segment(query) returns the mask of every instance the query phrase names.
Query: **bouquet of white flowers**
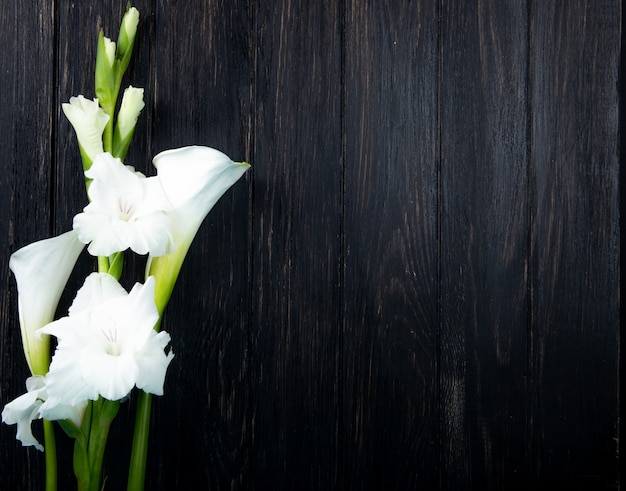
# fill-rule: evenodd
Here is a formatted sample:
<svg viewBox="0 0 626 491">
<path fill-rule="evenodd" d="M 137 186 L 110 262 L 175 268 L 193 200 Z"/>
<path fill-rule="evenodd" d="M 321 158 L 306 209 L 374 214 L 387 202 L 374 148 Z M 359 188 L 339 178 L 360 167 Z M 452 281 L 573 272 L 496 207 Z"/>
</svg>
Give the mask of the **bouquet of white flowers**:
<svg viewBox="0 0 626 491">
<path fill-rule="evenodd" d="M 6 405 L 2 413 L 3 422 L 17 425 L 17 438 L 25 445 L 34 446 L 46 454 L 46 490 L 56 489 L 56 456 L 53 421 L 57 422 L 75 442 L 74 468 L 79 490 L 102 490 L 102 463 L 108 432 L 122 402 L 137 388 L 138 406 L 129 473 L 128 489 L 143 489 L 147 449 L 151 394 L 162 395 L 166 371 L 175 354 L 168 348 L 170 334 L 159 330 L 160 321 L 187 252 L 203 220 L 217 201 L 249 168 L 248 163 L 235 163 L 218 150 L 197 146 L 168 150 L 153 158 L 156 175 L 147 177 L 124 163 L 138 117 L 144 107 L 143 90 L 130 86 L 124 91 L 117 115 L 116 110 L 122 79 L 131 59 L 139 18 L 138 10 L 129 6 L 123 18 L 117 43 L 99 33 L 95 77 L 95 98 L 73 97 L 61 107 L 76 132 L 89 203 L 73 218 L 73 230 L 23 247 L 12 255 L 9 264 L 16 278 L 19 300 L 19 318 L 24 351 L 32 376 L 26 380 L 27 392 Z M 98 270 L 87 277 L 75 297 L 66 316 L 54 320 L 59 299 L 77 260 L 87 244 L 88 253 L 97 257 Z M 128 292 L 119 283 L 125 255 L 129 251 L 147 256 L 145 277 Z M 44 445 L 33 436 L 31 425 L 37 419 L 43 419 Z M 57 338 L 54 354 L 50 354 L 50 336 Z"/>
</svg>

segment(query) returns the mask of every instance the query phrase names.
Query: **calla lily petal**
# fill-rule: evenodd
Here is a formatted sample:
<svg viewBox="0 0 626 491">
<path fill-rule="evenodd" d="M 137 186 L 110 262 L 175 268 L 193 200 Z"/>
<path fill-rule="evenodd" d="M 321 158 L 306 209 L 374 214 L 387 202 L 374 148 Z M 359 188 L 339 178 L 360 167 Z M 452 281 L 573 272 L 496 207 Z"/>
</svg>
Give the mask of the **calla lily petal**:
<svg viewBox="0 0 626 491">
<path fill-rule="evenodd" d="M 174 252 L 161 257 L 150 256 L 146 268 L 146 276 L 156 276 L 156 301 L 158 309 L 162 313 L 170 295 L 186 254 L 203 220 L 219 199 L 251 166 L 246 163 L 236 163 L 220 151 L 207 147 L 191 146 L 162 152 L 153 159 L 153 163 L 157 170 L 157 176 L 167 198 L 172 206 L 170 213 L 172 219 L 175 248 Z"/>
<path fill-rule="evenodd" d="M 37 330 L 52 321 L 61 295 L 77 260 L 84 246 L 79 240 L 75 232 L 71 231 L 58 236 L 33 243 L 16 251 L 10 258 L 9 266 L 15 275 L 17 284 L 20 325 L 25 355 L 31 372 L 35 375 L 44 375 L 47 371 L 50 358 L 48 336 L 40 337 L 35 334 Z"/>
<path fill-rule="evenodd" d="M 250 164 L 233 162 L 227 155 L 213 148 L 198 146 L 191 146 L 164 151 L 154 157 L 153 162 L 162 186 L 167 197 L 174 209 L 193 212 L 195 221 L 201 221 L 224 193 L 249 169 Z"/>
</svg>

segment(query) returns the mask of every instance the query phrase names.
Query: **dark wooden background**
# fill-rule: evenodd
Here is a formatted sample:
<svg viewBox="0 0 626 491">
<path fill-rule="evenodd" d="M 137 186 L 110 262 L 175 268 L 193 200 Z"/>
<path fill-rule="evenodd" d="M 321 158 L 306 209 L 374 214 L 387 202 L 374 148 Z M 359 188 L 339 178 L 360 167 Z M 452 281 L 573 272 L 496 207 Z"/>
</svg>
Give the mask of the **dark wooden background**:
<svg viewBox="0 0 626 491">
<path fill-rule="evenodd" d="M 254 167 L 219 203 L 200 230 L 164 319 L 176 356 L 167 375 L 165 396 L 154 401 L 147 489 L 356 490 L 422 490 L 611 489 L 619 488 L 620 215 L 619 210 L 619 96 L 622 8 L 620 0 L 311 0 L 136 0 L 142 16 L 134 60 L 126 81 L 146 89 L 146 103 L 127 162 L 151 174 L 150 158 L 161 150 L 191 144 L 214 146 Z M 0 404 L 22 394 L 27 373 L 19 336 L 16 287 L 8 268 L 8 254 L 32 241 L 68 230 L 73 216 L 85 206 L 77 145 L 59 104 L 80 93 L 93 98 L 93 63 L 98 29 L 115 38 L 126 1 L 4 0 L 0 1 Z M 15 427 L 0 426 L 0 490 L 42 489 L 43 455 L 14 441 Z M 124 489 L 134 401 L 124 404 L 109 443 L 107 490 Z M 94 263 L 83 256 L 60 307 L 62 312 Z M 60 462 L 60 490 L 73 488 L 70 457 Z M 127 282 L 143 267 L 139 259 L 128 265 Z M 71 455 L 71 445 L 58 431 L 59 451 Z"/>
</svg>

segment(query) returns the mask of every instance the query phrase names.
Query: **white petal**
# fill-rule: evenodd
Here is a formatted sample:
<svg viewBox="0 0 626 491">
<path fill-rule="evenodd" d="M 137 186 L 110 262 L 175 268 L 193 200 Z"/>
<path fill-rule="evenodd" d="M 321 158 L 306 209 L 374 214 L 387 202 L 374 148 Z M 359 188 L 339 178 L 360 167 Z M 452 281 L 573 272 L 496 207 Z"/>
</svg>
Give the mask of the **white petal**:
<svg viewBox="0 0 626 491">
<path fill-rule="evenodd" d="M 50 369 L 46 377 L 46 382 L 48 395 L 56 404 L 60 404 L 73 406 L 85 400 L 95 400 L 99 397 L 97 390 L 84 379 L 78 366 L 80 358 L 86 346 L 91 342 L 88 330 L 84 329 L 84 325 L 66 317 L 52 323 L 43 329 L 58 337 L 58 344 L 50 365 Z M 84 320 L 89 317 L 83 316 Z"/>
<path fill-rule="evenodd" d="M 16 438 L 21 441 L 23 446 L 35 446 L 38 450 L 43 451 L 43 446 L 33 437 L 31 426 L 32 421 L 40 418 L 39 409 L 42 403 L 40 393 L 45 390 L 45 383 L 43 377 L 29 377 L 26 383 L 28 392 L 22 395 L 5 405 L 2 414 L 2 421 L 7 424 L 17 424 L 17 429 Z"/>
<path fill-rule="evenodd" d="M 115 60 L 116 47 L 116 43 L 111 40 L 110 38 L 106 37 L 104 37 L 105 50 L 109 64 L 112 68 L 113 67 Z"/>
<path fill-rule="evenodd" d="M 73 225 L 81 241 L 89 244 L 89 252 L 93 255 L 107 256 L 130 248 L 138 254 L 162 255 L 173 251 L 172 225 L 170 216 L 165 213 L 170 206 L 156 178 L 147 178 L 106 153 L 98 156 L 85 175 L 93 180 L 89 190 L 90 203 L 83 212 L 75 216 Z"/>
<path fill-rule="evenodd" d="M 104 203 L 106 209 L 117 206 L 118 204 L 118 199 L 123 198 L 130 201 L 140 201 L 143 197 L 143 191 L 141 180 L 146 178 L 143 174 L 135 172 L 134 168 L 130 166 L 125 166 L 120 159 L 114 157 L 108 153 L 102 153 L 95 158 L 90 169 L 86 171 L 84 175 L 95 181 L 91 185 L 88 193 L 92 202 L 100 203 Z"/>
<path fill-rule="evenodd" d="M 39 409 L 39 412 L 42 418 L 53 421 L 68 419 L 72 421 L 74 425 L 80 428 L 87 404 L 87 399 L 80 402 L 73 406 L 64 404 L 60 401 L 49 396 Z"/>
<path fill-rule="evenodd" d="M 84 212 L 76 215 L 73 220 L 73 228 L 77 233 L 80 240 L 83 244 L 89 244 L 88 251 L 92 256 L 109 256 L 116 252 L 127 250 L 128 245 L 117 234 L 111 232 L 113 226 L 111 218 L 106 215 L 102 214 Z"/>
<path fill-rule="evenodd" d="M 157 395 L 163 395 L 163 388 L 166 371 L 174 355 L 171 351 L 166 355 L 164 349 L 170 341 L 170 337 L 167 332 L 163 331 L 151 337 L 140 352 L 136 354 L 136 359 L 139 369 L 136 383 L 137 387 L 147 392 Z"/>
<path fill-rule="evenodd" d="M 118 111 L 117 123 L 120 133 L 120 137 L 123 139 L 134 129 L 139 115 L 145 104 L 143 100 L 144 90 L 145 89 L 129 86 L 124 92 L 119 112 Z"/>
<path fill-rule="evenodd" d="M 128 225 L 128 231 L 127 240 L 130 248 L 138 254 L 145 254 L 149 253 L 155 256 L 161 256 L 173 251 L 175 248 L 175 244 L 172 231 L 173 225 L 171 216 L 165 213 L 161 212 L 147 215 L 136 221 Z"/>
<path fill-rule="evenodd" d="M 91 101 L 80 95 L 77 97 L 71 97 L 69 103 L 62 104 L 63 111 L 75 130 L 79 144 L 92 162 L 98 154 L 103 152 L 102 135 L 105 127 L 110 117 L 100 107 L 97 99 Z"/>
<path fill-rule="evenodd" d="M 143 200 L 135 211 L 134 216 L 137 217 L 142 217 L 154 213 L 155 210 L 164 211 L 170 211 L 172 207 L 162 188 L 160 179 L 156 176 L 152 176 L 141 180 L 143 187 Z"/>
<path fill-rule="evenodd" d="M 111 400 L 122 400 L 138 382 L 150 389 L 161 392 L 166 369 L 173 355 L 165 355 L 164 349 L 169 339 L 168 334 L 157 335 L 153 328 L 159 317 L 154 300 L 155 278 L 149 278 L 144 285 L 136 284 L 128 295 L 113 277 L 104 273 L 94 273 L 88 277 L 73 303 L 68 316 L 53 322 L 42 328 L 40 332 L 55 335 L 59 341 L 46 378 L 49 397 L 57 404 L 75 405 L 87 399 L 94 400 L 101 396 Z"/>
<path fill-rule="evenodd" d="M 24 350 L 32 374 L 44 375 L 49 361 L 49 339 L 35 336 L 35 331 L 52 321 L 62 292 L 84 246 L 79 240 L 75 232 L 71 231 L 59 236 L 33 243 L 15 252 L 10 259 L 9 266 L 15 275 L 18 289 L 19 314 Z"/>
<path fill-rule="evenodd" d="M 208 147 L 191 146 L 167 151 L 158 154 L 153 161 L 162 187 L 173 208 L 170 212 L 172 222 L 175 250 L 168 254 L 160 257 L 149 256 L 146 266 L 146 276 L 154 275 L 157 279 L 157 307 L 162 311 L 168 299 L 183 262 L 185 256 L 203 220 L 218 200 L 250 167 L 248 163 L 234 163 L 223 153 Z"/>
<path fill-rule="evenodd" d="M 126 31 L 126 36 L 130 39 L 134 38 L 136 34 L 137 27 L 139 22 L 139 11 L 135 7 L 131 7 L 125 14 L 122 20 L 122 25 L 120 29 Z"/>
<path fill-rule="evenodd" d="M 223 193 L 242 176 L 249 167 L 248 164 L 234 162 L 223 153 L 210 147 L 192 146 L 160 152 L 153 160 L 153 164 L 157 169 L 158 175 L 166 195 L 174 208 L 179 209 L 185 206 L 188 202 L 200 197 L 206 206 L 210 209 Z"/>
<path fill-rule="evenodd" d="M 80 361 L 80 369 L 83 377 L 88 383 L 99 394 L 105 398 L 113 401 L 122 399 L 127 396 L 135 385 L 138 370 L 132 353 L 124 353 L 119 356 L 110 355 L 95 347 L 89 345 L 82 353 Z"/>
<path fill-rule="evenodd" d="M 194 237 L 201 223 L 208 213 L 219 199 L 249 168 L 249 164 L 232 162 L 224 153 L 208 147 L 191 146 L 163 152 L 157 155 L 153 161 L 165 194 L 173 207 L 172 217 L 176 247 L 188 247 Z"/>
<path fill-rule="evenodd" d="M 89 275 L 78 292 L 69 310 L 70 316 L 86 311 L 91 311 L 106 301 L 115 298 L 122 297 L 126 297 L 127 293 L 124 289 L 114 277 L 108 274 L 94 272 Z"/>
<path fill-rule="evenodd" d="M 129 324 L 135 326 L 132 332 L 142 331 L 151 332 L 159 317 L 154 301 L 155 278 L 149 276 L 143 285 L 138 283 L 135 284 L 128 295 L 127 301 L 128 309 L 127 315 L 129 320 Z M 140 343 L 146 340 L 145 336 L 139 340 L 134 336 L 135 341 Z"/>
</svg>

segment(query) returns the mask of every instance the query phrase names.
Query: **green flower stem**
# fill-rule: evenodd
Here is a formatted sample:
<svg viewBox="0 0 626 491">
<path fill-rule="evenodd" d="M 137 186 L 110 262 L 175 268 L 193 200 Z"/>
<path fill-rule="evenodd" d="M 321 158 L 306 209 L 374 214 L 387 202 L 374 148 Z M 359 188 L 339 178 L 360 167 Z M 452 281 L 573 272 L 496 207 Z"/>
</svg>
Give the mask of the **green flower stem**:
<svg viewBox="0 0 626 491">
<path fill-rule="evenodd" d="M 142 491 L 144 486 L 147 457 L 152 395 L 143 391 L 139 391 L 134 433 L 132 446 L 127 491 Z M 161 317 L 169 300 L 186 254 L 189 248 L 189 244 L 179 247 L 174 253 L 161 257 L 151 258 L 151 262 L 148 268 L 148 275 L 154 276 L 156 281 L 155 292 L 155 301 L 160 317 L 154 330 L 159 331 Z"/>
<path fill-rule="evenodd" d="M 112 153 L 113 147 L 113 122 L 114 112 L 108 108 L 103 108 L 105 112 L 109 115 L 109 120 L 106 125 L 103 134 L 103 148 L 105 152 Z"/>
<path fill-rule="evenodd" d="M 57 487 L 57 460 L 55 439 L 54 426 L 52 421 L 44 419 L 43 422 L 44 434 L 45 456 L 46 478 L 46 485 L 45 487 L 46 491 L 56 491 Z"/>
<path fill-rule="evenodd" d="M 127 491 L 142 491 L 144 488 L 145 475 L 147 456 L 152 395 L 143 391 L 139 391 L 137 407 L 137 413 L 134 431 L 131 455 Z"/>
<path fill-rule="evenodd" d="M 90 471 L 89 467 L 88 444 L 88 437 L 90 432 L 93 410 L 93 401 L 89 400 L 85 409 L 81 428 L 73 436 L 75 440 L 73 458 L 73 467 L 77 482 L 77 487 L 78 491 L 85 491 L 89 489 Z"/>
<path fill-rule="evenodd" d="M 146 277 L 150 276 L 154 276 L 155 280 L 155 303 L 160 316 L 162 317 L 164 310 L 168 303 L 180 272 L 185 258 L 191 244 L 191 240 L 178 245 L 176 250 L 168 255 L 151 258 Z M 159 324 L 154 329 L 159 331 Z"/>
<path fill-rule="evenodd" d="M 110 401 L 101 397 L 93 403 L 92 418 L 88 447 L 89 465 L 89 491 L 101 491 L 100 480 L 102 472 L 102 466 L 105 448 L 111 423 L 117 414 L 120 405 L 119 401 Z"/>
<path fill-rule="evenodd" d="M 119 93 L 121 79 L 116 82 L 116 87 L 113 88 L 112 95 L 112 103 L 110 104 L 101 105 L 104 112 L 109 115 L 109 119 L 104 129 L 103 136 L 103 147 L 104 151 L 109 153 L 115 157 L 117 156 L 113 154 L 113 144 L 114 128 L 115 106 Z"/>
<path fill-rule="evenodd" d="M 121 276 L 124 262 L 124 252 L 117 252 L 110 256 L 98 256 L 98 271 L 102 273 L 107 273 L 115 277 L 119 281 Z"/>
<path fill-rule="evenodd" d="M 109 260 L 107 256 L 98 256 L 98 271 L 101 272 L 108 272 L 109 270 Z"/>
</svg>

